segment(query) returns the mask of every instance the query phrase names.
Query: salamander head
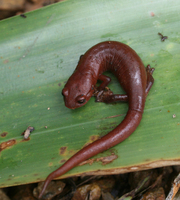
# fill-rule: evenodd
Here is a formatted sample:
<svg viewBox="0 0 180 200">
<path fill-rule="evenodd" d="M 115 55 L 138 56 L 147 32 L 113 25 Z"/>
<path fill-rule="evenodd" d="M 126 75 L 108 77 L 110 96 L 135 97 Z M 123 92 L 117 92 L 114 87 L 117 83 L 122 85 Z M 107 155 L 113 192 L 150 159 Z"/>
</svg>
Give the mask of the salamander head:
<svg viewBox="0 0 180 200">
<path fill-rule="evenodd" d="M 88 74 L 83 75 L 83 74 L 78 73 L 74 73 L 69 79 L 66 84 L 63 90 L 62 89 L 62 94 L 64 97 L 65 106 L 71 109 L 74 109 L 82 106 L 86 104 L 91 97 L 94 91 L 94 88 L 92 82 L 92 75 Z"/>
</svg>

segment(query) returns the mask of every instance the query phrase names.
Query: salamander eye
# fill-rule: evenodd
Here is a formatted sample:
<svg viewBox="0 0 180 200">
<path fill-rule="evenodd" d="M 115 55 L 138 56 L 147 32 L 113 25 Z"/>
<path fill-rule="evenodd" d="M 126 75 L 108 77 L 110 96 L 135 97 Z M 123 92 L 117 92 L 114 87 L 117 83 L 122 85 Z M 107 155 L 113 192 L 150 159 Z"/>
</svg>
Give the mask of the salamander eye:
<svg viewBox="0 0 180 200">
<path fill-rule="evenodd" d="M 81 95 L 77 97 L 77 102 L 80 104 L 82 104 L 86 102 L 86 99 L 84 95 Z"/>
<path fill-rule="evenodd" d="M 81 104 L 85 103 L 86 99 L 81 99 L 83 100 L 78 100 L 78 103 Z"/>
</svg>

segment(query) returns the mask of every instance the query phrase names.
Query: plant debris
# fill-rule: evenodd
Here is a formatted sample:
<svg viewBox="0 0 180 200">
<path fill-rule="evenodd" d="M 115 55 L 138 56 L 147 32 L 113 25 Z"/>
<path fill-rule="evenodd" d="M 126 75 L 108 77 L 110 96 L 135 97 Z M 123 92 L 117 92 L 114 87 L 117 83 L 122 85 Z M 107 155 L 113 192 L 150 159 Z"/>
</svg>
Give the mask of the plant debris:
<svg viewBox="0 0 180 200">
<path fill-rule="evenodd" d="M 29 137 L 31 132 L 34 131 L 34 127 L 28 126 L 28 128 L 20 135 L 23 135 L 25 140 L 27 140 Z"/>
<path fill-rule="evenodd" d="M 43 197 L 44 200 L 81 200 L 79 199 L 86 200 L 123 200 L 127 199 L 132 200 L 176 200 L 176 194 L 179 189 L 180 185 L 180 173 L 175 180 L 171 189 L 171 181 L 175 174 L 178 174 L 180 170 L 180 167 L 176 166 L 172 167 L 166 167 L 148 170 L 116 175 L 94 176 L 85 176 L 70 178 L 59 181 L 52 181 L 48 187 Z M 30 199 L 35 200 L 41 190 L 43 184 L 42 182 L 38 184 L 31 184 L 19 186 L 11 187 L 3 191 L 8 198 L 15 200 L 22 199 L 20 200 Z M 167 196 L 168 192 L 170 194 Z"/>
</svg>

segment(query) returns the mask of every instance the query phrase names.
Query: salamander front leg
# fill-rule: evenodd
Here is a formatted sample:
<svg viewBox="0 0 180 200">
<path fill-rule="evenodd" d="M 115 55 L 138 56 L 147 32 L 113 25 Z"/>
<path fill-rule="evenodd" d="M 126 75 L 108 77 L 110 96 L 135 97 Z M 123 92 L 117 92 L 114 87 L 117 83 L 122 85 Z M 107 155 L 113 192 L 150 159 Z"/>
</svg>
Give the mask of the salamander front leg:
<svg viewBox="0 0 180 200">
<path fill-rule="evenodd" d="M 111 82 L 111 78 L 102 74 L 98 77 L 98 80 L 102 81 L 102 82 L 98 88 L 97 89 L 99 92 L 105 89 L 106 86 L 107 88 L 107 85 Z"/>
<path fill-rule="evenodd" d="M 105 92 L 103 92 L 100 96 L 96 97 L 96 102 L 112 103 L 117 102 L 121 102 L 119 101 L 123 102 L 127 102 L 128 101 L 128 97 L 127 95 L 115 94 L 109 94 Z"/>
<path fill-rule="evenodd" d="M 126 95 L 117 94 L 113 94 L 113 93 L 107 86 L 104 90 L 98 91 L 96 87 L 94 94 L 92 95 L 96 97 L 96 102 L 101 102 L 108 103 L 119 102 L 119 101 L 123 102 L 127 102 L 128 100 L 128 96 Z"/>
<path fill-rule="evenodd" d="M 96 97 L 96 102 L 102 102 L 101 99 L 101 95 L 102 97 L 103 93 L 106 93 L 106 95 L 113 94 L 113 93 L 108 87 L 107 89 L 107 85 L 111 82 L 111 78 L 102 74 L 98 77 L 98 80 L 102 81 L 102 82 L 99 87 L 95 86 L 94 90 L 95 88 L 93 95 L 94 96 Z"/>
<path fill-rule="evenodd" d="M 96 97 L 96 102 L 100 102 L 109 103 L 117 102 L 119 101 L 126 102 L 128 101 L 128 97 L 127 95 L 113 94 L 113 92 L 106 86 L 110 83 L 111 79 L 110 77 L 104 75 L 100 75 L 98 79 L 99 80 L 103 81 L 102 82 L 99 87 L 95 88 L 95 91 L 93 95 L 94 96 Z"/>
</svg>

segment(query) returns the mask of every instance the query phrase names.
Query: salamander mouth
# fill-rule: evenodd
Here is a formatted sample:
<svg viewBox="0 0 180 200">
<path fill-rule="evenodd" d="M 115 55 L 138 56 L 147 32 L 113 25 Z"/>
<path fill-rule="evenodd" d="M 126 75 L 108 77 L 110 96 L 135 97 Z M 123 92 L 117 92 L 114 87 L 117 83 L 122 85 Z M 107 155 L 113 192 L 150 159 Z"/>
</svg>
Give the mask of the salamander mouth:
<svg viewBox="0 0 180 200">
<path fill-rule="evenodd" d="M 66 103 L 65 102 L 65 106 L 68 108 L 73 110 L 82 106 L 84 105 L 77 105 L 71 106 Z"/>
<path fill-rule="evenodd" d="M 66 104 L 65 105 L 66 107 L 73 110 L 77 107 L 71 107 Z"/>
</svg>

